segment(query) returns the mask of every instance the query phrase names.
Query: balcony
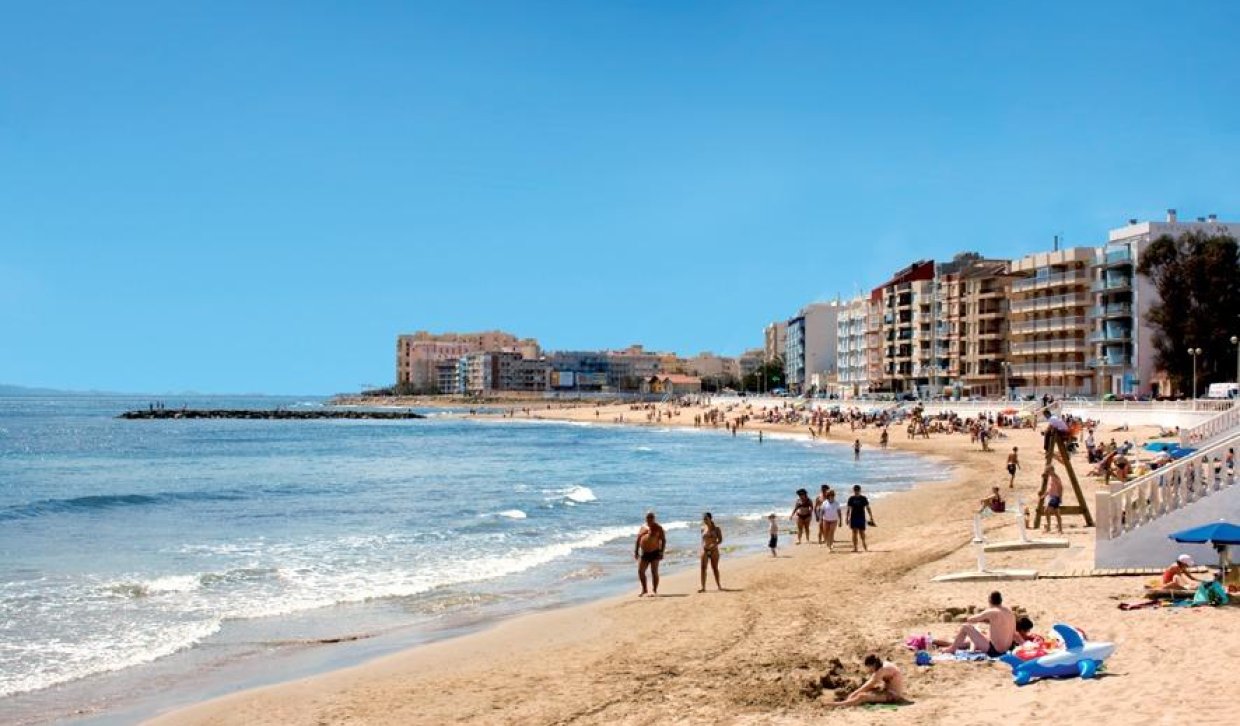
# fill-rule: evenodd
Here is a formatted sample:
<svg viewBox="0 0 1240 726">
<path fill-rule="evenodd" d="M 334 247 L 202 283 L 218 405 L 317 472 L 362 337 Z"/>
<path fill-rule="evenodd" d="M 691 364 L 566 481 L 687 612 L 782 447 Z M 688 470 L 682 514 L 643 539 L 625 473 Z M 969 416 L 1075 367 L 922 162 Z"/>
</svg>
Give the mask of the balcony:
<svg viewBox="0 0 1240 726">
<path fill-rule="evenodd" d="M 1091 314 L 1096 318 L 1132 317 L 1132 306 L 1128 303 L 1113 303 L 1110 304 L 1094 306 L 1091 310 Z"/>
<path fill-rule="evenodd" d="M 1010 369 L 1010 376 L 1046 376 L 1069 375 L 1090 375 L 1092 371 L 1085 362 L 1077 361 L 1050 361 L 1036 363 L 1012 365 Z"/>
<path fill-rule="evenodd" d="M 1045 289 L 1057 286 L 1074 285 L 1084 285 L 1090 281 L 1091 276 L 1089 270 L 1072 270 L 1066 272 L 1016 280 L 1012 284 L 1011 291 L 1014 293 Z"/>
<path fill-rule="evenodd" d="M 1016 300 L 1011 302 L 1009 308 L 1011 313 L 1021 313 L 1062 308 L 1085 307 L 1091 302 L 1089 296 L 1085 294 L 1069 294 L 1055 296 L 1031 298 L 1024 300 Z"/>
<path fill-rule="evenodd" d="M 1131 264 L 1132 260 L 1131 250 L 1127 247 L 1111 251 L 1105 253 L 1102 264 L 1107 267 Z"/>
<path fill-rule="evenodd" d="M 1131 366 L 1131 359 L 1127 356 L 1105 356 L 1107 357 L 1096 358 L 1089 361 L 1089 365 L 1094 368 L 1104 369 L 1109 368 L 1123 368 Z"/>
<path fill-rule="evenodd" d="M 1042 332 L 1049 332 L 1066 329 L 1081 329 L 1089 327 L 1089 319 L 1079 316 L 1061 317 L 1033 320 L 1018 321 L 1010 324 L 1010 332 L 1014 334 L 1022 334 Z"/>
<path fill-rule="evenodd" d="M 1015 343 L 1011 345 L 1011 351 L 1013 355 L 1048 354 L 1059 352 L 1085 352 L 1088 346 L 1086 342 L 1077 338 L 1065 338 L 1061 339 Z"/>
<path fill-rule="evenodd" d="M 1131 330 L 1120 328 L 1113 329 L 1103 330 L 1092 333 L 1089 337 L 1090 343 L 1124 343 L 1130 341 L 1131 337 Z"/>
<path fill-rule="evenodd" d="M 1106 292 L 1126 290 L 1130 290 L 1132 286 L 1131 278 L 1126 276 L 1106 276 L 1095 281 L 1091 287 L 1092 292 Z"/>
</svg>

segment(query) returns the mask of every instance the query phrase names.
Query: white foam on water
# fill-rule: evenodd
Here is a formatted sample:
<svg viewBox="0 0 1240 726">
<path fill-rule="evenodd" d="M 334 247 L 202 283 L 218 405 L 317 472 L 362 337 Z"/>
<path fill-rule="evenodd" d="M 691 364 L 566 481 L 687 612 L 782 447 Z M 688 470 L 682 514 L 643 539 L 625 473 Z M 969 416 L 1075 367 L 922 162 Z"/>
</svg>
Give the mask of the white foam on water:
<svg viewBox="0 0 1240 726">
<path fill-rule="evenodd" d="M 144 628 L 118 627 L 103 633 L 87 634 L 72 641 L 63 640 L 11 646 L 11 653 L 26 650 L 39 657 L 39 668 L 19 673 L 0 668 L 0 697 L 38 690 L 90 676 L 124 669 L 151 662 L 190 647 L 212 635 L 220 629 L 221 622 L 218 618 L 204 621 Z"/>
<path fill-rule="evenodd" d="M 528 515 L 524 511 L 517 509 L 509 509 L 497 513 L 497 516 L 512 519 L 526 519 Z"/>
<path fill-rule="evenodd" d="M 578 503 L 584 503 L 597 501 L 597 497 L 589 487 L 579 485 L 573 487 L 563 495 L 566 500 Z"/>
</svg>

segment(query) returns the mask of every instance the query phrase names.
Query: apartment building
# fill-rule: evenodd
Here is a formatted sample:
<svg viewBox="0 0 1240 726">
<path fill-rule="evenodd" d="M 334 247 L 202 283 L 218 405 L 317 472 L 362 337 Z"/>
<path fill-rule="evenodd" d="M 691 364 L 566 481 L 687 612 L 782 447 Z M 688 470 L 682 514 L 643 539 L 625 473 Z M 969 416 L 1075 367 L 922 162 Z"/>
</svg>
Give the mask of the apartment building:
<svg viewBox="0 0 1240 726">
<path fill-rule="evenodd" d="M 1168 209 L 1165 221 L 1147 221 L 1129 220 L 1126 226 L 1110 230 L 1106 245 L 1099 251 L 1092 290 L 1096 295 L 1092 309 L 1091 356 L 1099 393 L 1150 395 L 1174 393 L 1166 376 L 1159 371 L 1155 362 L 1154 330 L 1144 322 L 1144 316 L 1160 299 L 1152 281 L 1135 273 L 1145 251 L 1152 242 L 1165 235 L 1175 237 L 1191 232 L 1237 236 L 1240 232 L 1240 223 L 1219 222 L 1214 214 L 1191 221 L 1180 221 L 1175 209 Z"/>
<path fill-rule="evenodd" d="M 1091 247 L 1077 247 L 1057 251 L 1032 254 L 1012 262 L 1009 307 L 1010 364 L 1008 371 L 1010 385 L 1019 394 L 1094 395 L 1093 370 L 1089 365 L 1092 348 L 1089 338 L 1093 324 L 1090 314 L 1093 306 L 1093 279 L 1096 249 Z"/>
<path fill-rule="evenodd" d="M 951 393 L 957 396 L 1002 396 L 1006 389 L 1003 366 L 1007 359 L 1007 300 L 1010 290 L 1009 261 L 997 259 L 968 259 L 941 264 L 937 271 L 938 280 L 937 293 L 938 310 L 934 323 L 936 327 L 933 343 L 937 366 L 944 371 Z"/>
<path fill-rule="evenodd" d="M 871 377 L 871 387 L 876 390 L 910 394 L 930 393 L 941 387 L 943 373 L 935 363 L 933 352 L 936 330 L 933 324 L 937 310 L 935 301 L 936 267 L 934 261 L 920 260 L 899 271 L 890 279 L 871 291 L 870 302 L 879 312 L 877 323 L 877 377 Z"/>
<path fill-rule="evenodd" d="M 842 304 L 837 321 L 837 380 L 832 392 L 843 397 L 854 397 L 869 392 L 868 326 L 871 318 L 871 307 L 868 297 L 860 295 Z"/>
<path fill-rule="evenodd" d="M 730 380 L 738 380 L 742 374 L 737 358 L 717 355 L 711 352 L 702 352 L 695 356 L 681 361 L 680 365 L 687 374 L 711 381 Z"/>
<path fill-rule="evenodd" d="M 838 301 L 822 303 L 813 303 L 803 308 L 797 316 L 787 321 L 784 362 L 788 390 L 795 393 L 803 393 L 815 386 L 815 377 L 820 387 L 825 377 L 836 375 L 838 317 L 841 307 Z"/>
<path fill-rule="evenodd" d="M 447 361 L 456 361 L 467 354 L 485 351 L 514 351 L 527 358 L 535 359 L 539 357 L 539 346 L 535 339 L 520 339 L 516 336 L 502 331 L 489 331 L 474 333 L 450 333 L 434 334 L 427 331 L 419 331 L 412 334 L 398 335 L 396 342 L 396 384 L 408 386 L 419 392 L 433 393 L 438 391 L 439 378 L 435 363 Z"/>
<path fill-rule="evenodd" d="M 764 355 L 766 361 L 771 362 L 782 359 L 785 353 L 787 336 L 787 321 L 777 321 L 767 325 L 764 330 Z"/>
<path fill-rule="evenodd" d="M 481 395 L 498 391 L 539 392 L 547 390 L 549 386 L 551 367 L 546 360 L 524 358 L 520 353 L 512 351 L 475 352 L 461 357 L 457 367 L 457 390 L 468 395 Z"/>
</svg>

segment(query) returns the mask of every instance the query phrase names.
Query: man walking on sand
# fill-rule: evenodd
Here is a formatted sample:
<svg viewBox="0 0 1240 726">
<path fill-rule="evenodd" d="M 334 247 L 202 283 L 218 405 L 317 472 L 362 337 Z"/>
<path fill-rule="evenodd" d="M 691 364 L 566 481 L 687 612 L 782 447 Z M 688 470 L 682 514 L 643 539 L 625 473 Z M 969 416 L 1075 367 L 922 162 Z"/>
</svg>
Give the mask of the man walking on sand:
<svg viewBox="0 0 1240 726">
<path fill-rule="evenodd" d="M 639 530 L 635 545 L 634 557 L 638 562 L 638 576 L 641 587 L 640 598 L 648 594 L 646 571 L 649 567 L 651 574 L 652 587 L 650 594 L 657 596 L 659 583 L 659 562 L 662 558 L 666 545 L 666 537 L 664 529 L 656 521 L 656 515 L 652 510 L 645 514 L 645 523 Z"/>
<path fill-rule="evenodd" d="M 968 618 L 959 631 L 951 647 L 952 652 L 959 652 L 969 650 L 984 652 L 990 657 L 998 657 L 1009 651 L 1014 643 L 1016 631 L 1016 619 L 1011 610 L 1003 605 L 1002 594 L 996 591 L 989 595 L 989 607 L 981 612 Z M 985 623 L 988 627 L 988 635 L 981 632 L 975 625 Z"/>
<path fill-rule="evenodd" d="M 1047 465 L 1044 472 L 1045 482 L 1045 499 L 1044 510 L 1046 517 L 1045 533 L 1050 533 L 1050 522 L 1052 515 L 1056 520 L 1058 533 L 1063 534 L 1062 518 L 1060 509 L 1064 490 L 1062 481 L 1052 465 Z"/>
<path fill-rule="evenodd" d="M 1006 467 L 1009 474 L 1009 488 L 1014 488 L 1014 481 L 1017 469 L 1021 468 L 1018 458 L 1018 447 L 1013 446 L 1011 453 L 1008 455 L 1007 460 Z"/>
<path fill-rule="evenodd" d="M 853 494 L 846 502 L 847 517 L 852 534 L 853 553 L 858 552 L 858 538 L 862 547 L 868 552 L 868 546 L 866 542 L 866 531 L 867 523 L 873 525 L 873 518 L 868 499 L 862 495 L 860 485 L 853 485 Z"/>
</svg>

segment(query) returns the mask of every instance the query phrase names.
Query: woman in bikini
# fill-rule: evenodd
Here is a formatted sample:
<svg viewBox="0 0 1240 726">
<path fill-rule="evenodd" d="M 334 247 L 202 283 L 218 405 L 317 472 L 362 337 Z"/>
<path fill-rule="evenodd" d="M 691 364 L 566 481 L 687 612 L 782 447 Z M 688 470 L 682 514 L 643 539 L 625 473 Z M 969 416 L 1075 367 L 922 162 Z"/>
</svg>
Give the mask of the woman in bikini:
<svg viewBox="0 0 1240 726">
<path fill-rule="evenodd" d="M 796 522 L 797 528 L 797 544 L 801 544 L 803 536 L 806 542 L 810 542 L 810 527 L 814 513 L 814 502 L 808 498 L 807 489 L 797 489 L 798 498 L 795 502 L 790 518 Z"/>
<path fill-rule="evenodd" d="M 701 528 L 701 536 L 702 546 L 700 562 L 701 568 L 701 587 L 699 592 L 706 592 L 707 567 L 709 562 L 718 589 L 722 590 L 720 582 L 719 568 L 720 546 L 723 539 L 722 530 L 714 523 L 711 513 L 704 513 Z"/>
</svg>

